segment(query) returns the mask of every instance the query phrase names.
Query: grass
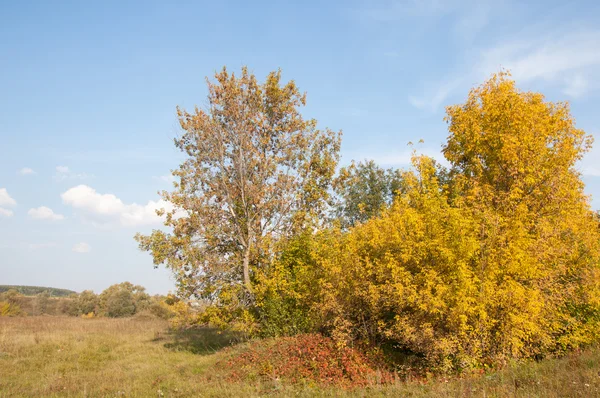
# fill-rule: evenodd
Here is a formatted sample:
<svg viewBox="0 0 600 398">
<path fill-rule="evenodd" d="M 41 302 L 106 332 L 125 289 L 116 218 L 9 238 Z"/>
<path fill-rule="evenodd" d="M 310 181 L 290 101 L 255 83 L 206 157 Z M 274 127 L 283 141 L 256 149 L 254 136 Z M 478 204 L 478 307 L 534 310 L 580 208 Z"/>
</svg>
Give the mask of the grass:
<svg viewBox="0 0 600 398">
<path fill-rule="evenodd" d="M 60 396 L 89 397 L 164 397 L 202 396 L 210 397 L 257 396 L 326 396 L 493 397 L 600 397 L 600 350 L 591 350 L 564 358 L 524 364 L 514 364 L 499 372 L 459 379 L 432 379 L 427 382 L 399 382 L 385 386 L 374 385 L 353 390 L 319 386 L 309 381 L 293 384 L 275 379 L 259 378 L 233 383 L 228 381 L 228 370 L 220 366 L 236 352 L 242 353 L 254 346 L 252 342 L 240 344 L 226 350 L 221 349 L 237 341 L 236 337 L 210 329 L 171 333 L 164 321 L 149 319 L 87 319 L 64 317 L 41 316 L 33 317 L 0 318 L 0 397 Z"/>
</svg>

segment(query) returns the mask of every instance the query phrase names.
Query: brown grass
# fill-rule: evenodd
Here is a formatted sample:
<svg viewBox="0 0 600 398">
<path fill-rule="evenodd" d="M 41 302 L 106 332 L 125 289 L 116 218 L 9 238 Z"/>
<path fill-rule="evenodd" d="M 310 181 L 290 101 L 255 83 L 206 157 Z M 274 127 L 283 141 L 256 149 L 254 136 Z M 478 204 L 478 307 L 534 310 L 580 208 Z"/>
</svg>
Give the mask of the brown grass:
<svg viewBox="0 0 600 398">
<path fill-rule="evenodd" d="M 235 336 L 224 334 L 212 329 L 170 333 L 164 321 L 149 319 L 87 319 L 63 317 L 40 316 L 34 317 L 0 318 L 0 397 L 61 396 L 92 397 L 212 396 L 216 397 L 253 396 L 327 396 L 494 397 L 600 397 L 600 350 L 592 350 L 565 358 L 525 364 L 513 364 L 503 371 L 462 379 L 433 379 L 426 382 L 397 383 L 386 386 L 374 385 L 353 390 L 345 390 L 335 387 L 322 387 L 309 380 L 292 384 L 276 379 L 249 379 L 234 383 L 228 381 L 229 370 L 214 365 L 227 360 L 238 349 L 240 353 L 247 352 L 254 342 L 244 343 L 223 353 L 220 349 L 236 341 Z"/>
</svg>

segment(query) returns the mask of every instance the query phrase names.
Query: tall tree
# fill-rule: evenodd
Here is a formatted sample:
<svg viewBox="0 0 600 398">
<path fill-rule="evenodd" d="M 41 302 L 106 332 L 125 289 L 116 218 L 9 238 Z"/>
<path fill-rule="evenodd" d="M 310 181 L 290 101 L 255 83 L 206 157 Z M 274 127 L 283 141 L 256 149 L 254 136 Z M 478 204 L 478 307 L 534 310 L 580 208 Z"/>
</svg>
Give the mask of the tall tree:
<svg viewBox="0 0 600 398">
<path fill-rule="evenodd" d="M 493 76 L 488 82 L 471 90 L 466 103 L 447 107 L 447 119 L 450 134 L 443 153 L 451 165 L 452 184 L 459 195 L 455 197 L 455 205 L 471 209 L 473 217 L 477 220 L 480 258 L 474 271 L 481 296 L 489 299 L 480 305 L 480 313 L 493 314 L 502 319 L 492 327 L 482 318 L 472 327 L 496 336 L 493 346 L 482 337 L 478 348 L 483 352 L 504 348 L 506 352 L 524 352 L 532 346 L 540 350 L 557 343 L 549 336 L 561 336 L 562 341 L 588 340 L 600 314 L 599 267 L 599 237 L 595 214 L 591 210 L 576 164 L 592 145 L 592 137 L 576 127 L 568 103 L 546 101 L 541 93 L 519 91 L 507 73 L 503 72 Z"/>
<path fill-rule="evenodd" d="M 327 129 L 318 131 L 316 120 L 303 118 L 298 109 L 306 104 L 306 95 L 301 93 L 293 81 L 282 84 L 280 71 L 270 73 L 262 85 L 244 66 L 239 77 L 223 68 L 215 77 L 215 82 L 208 81 L 208 104 L 206 109 L 195 108 L 191 113 L 178 108 L 177 112 L 183 133 L 174 144 L 188 157 L 173 174 L 178 178 L 173 192 L 162 192 L 163 198 L 173 204 L 176 209 L 166 214 L 165 226 L 172 228 L 171 234 L 156 229 L 150 236 L 136 235 L 141 248 L 152 253 L 156 265 L 163 263 L 173 271 L 182 294 L 215 299 L 222 291 L 243 287 L 244 297 L 252 300 L 252 270 L 272 258 L 274 242 L 300 229 L 314 226 L 326 208 L 331 182 L 338 160 L 341 134 Z"/>
<path fill-rule="evenodd" d="M 401 171 L 394 169 L 383 169 L 372 160 L 352 164 L 346 167 L 341 168 L 339 174 L 334 183 L 335 191 L 338 197 L 338 202 L 335 209 L 335 215 L 340 221 L 343 228 L 347 228 L 366 221 L 371 218 L 380 214 L 383 209 L 391 204 L 401 186 Z"/>
</svg>

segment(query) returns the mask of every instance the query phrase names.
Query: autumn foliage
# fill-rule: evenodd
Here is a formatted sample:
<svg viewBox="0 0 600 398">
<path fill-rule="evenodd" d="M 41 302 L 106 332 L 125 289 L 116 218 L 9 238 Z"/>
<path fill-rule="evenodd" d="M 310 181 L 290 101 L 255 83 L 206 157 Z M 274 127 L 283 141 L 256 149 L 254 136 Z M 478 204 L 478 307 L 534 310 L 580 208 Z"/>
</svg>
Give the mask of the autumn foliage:
<svg viewBox="0 0 600 398">
<path fill-rule="evenodd" d="M 504 71 L 471 91 L 465 103 L 447 107 L 448 139 L 442 151 L 450 167 L 445 168 L 429 157 L 415 155 L 410 170 L 385 172 L 373 164 L 361 170 L 347 169 L 336 184 L 342 198 L 353 202 L 338 205 L 330 218 L 279 234 L 269 234 L 252 254 L 249 271 L 251 302 L 240 303 L 232 287 L 245 285 L 242 263 L 234 255 L 235 282 L 220 290 L 204 313 L 212 324 L 235 325 L 259 336 L 289 336 L 316 332 L 332 338 L 315 346 L 327 348 L 330 341 L 340 350 L 351 346 L 386 347 L 393 357 L 418 359 L 427 368 L 441 372 L 472 370 L 503 365 L 512 360 L 553 356 L 597 341 L 600 334 L 600 286 L 598 217 L 591 209 L 576 164 L 590 147 L 592 138 L 576 127 L 567 103 L 547 102 L 541 94 L 521 91 Z M 185 242 L 188 253 L 167 245 L 165 239 L 141 238 L 142 248 L 152 251 L 157 262 L 168 262 L 181 279 L 194 278 L 200 260 L 185 229 L 197 222 L 193 207 L 185 207 L 191 215 L 177 222 L 176 236 L 170 237 L 171 243 Z M 288 365 L 302 376 L 302 357 L 302 353 Z M 327 199 L 325 182 L 320 191 L 319 204 Z M 178 200 L 184 201 L 185 194 L 198 195 L 199 186 L 194 193 L 180 190 Z M 237 361 L 253 362 L 254 353 Z M 339 220 L 339 211 L 347 211 L 347 220 Z M 198 278 L 219 277 L 207 272 Z M 344 180 L 357 185 L 343 188 Z M 326 159 L 336 159 L 337 154 L 329 153 Z M 183 182 L 192 177 L 180 174 Z"/>
<path fill-rule="evenodd" d="M 389 383 L 394 380 L 394 375 L 389 371 L 381 356 L 373 354 L 367 355 L 359 350 L 346 347 L 339 347 L 333 339 L 317 334 L 303 334 L 298 336 L 267 340 L 250 345 L 246 349 L 231 356 L 217 365 L 228 370 L 228 381 L 238 381 L 250 378 L 261 378 L 269 380 L 284 380 L 294 383 L 310 380 L 321 385 L 333 385 L 351 388 L 370 385 Z"/>
</svg>

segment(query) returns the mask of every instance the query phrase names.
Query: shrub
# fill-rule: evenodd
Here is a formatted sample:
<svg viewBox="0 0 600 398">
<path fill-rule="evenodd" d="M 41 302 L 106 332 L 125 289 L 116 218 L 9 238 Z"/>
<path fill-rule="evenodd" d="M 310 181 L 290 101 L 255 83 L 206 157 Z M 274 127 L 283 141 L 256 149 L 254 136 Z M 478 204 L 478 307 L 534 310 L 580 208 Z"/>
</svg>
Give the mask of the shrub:
<svg viewBox="0 0 600 398">
<path fill-rule="evenodd" d="M 0 301 L 0 316 L 15 316 L 22 315 L 22 312 L 20 307 L 16 304 L 6 301 Z"/>
<path fill-rule="evenodd" d="M 130 291 L 125 290 L 121 290 L 115 292 L 107 297 L 103 307 L 104 313 L 109 317 L 122 317 L 131 316 L 136 313 L 135 301 L 133 295 Z"/>
<path fill-rule="evenodd" d="M 393 374 L 388 370 L 387 366 L 380 356 L 375 354 L 368 355 L 360 350 L 347 347 L 339 347 L 334 340 L 318 334 L 305 334 L 297 336 L 251 342 L 246 348 L 231 356 L 228 360 L 218 363 L 217 367 L 227 368 L 229 381 L 239 381 L 258 377 L 273 380 L 283 379 L 291 383 L 315 382 L 321 385 L 333 385 L 350 388 L 362 386 L 388 383 L 394 380 Z"/>
<path fill-rule="evenodd" d="M 86 314 L 95 313 L 98 311 L 98 297 L 93 291 L 89 290 L 85 290 L 79 294 L 76 301 L 76 305 L 78 313 L 82 315 Z"/>
<path fill-rule="evenodd" d="M 167 320 L 173 318 L 176 314 L 174 310 L 163 300 L 153 300 L 146 311 L 159 318 Z"/>
<path fill-rule="evenodd" d="M 99 297 L 99 301 L 100 313 L 109 317 L 121 317 L 132 316 L 137 312 L 147 309 L 150 304 L 150 299 L 149 295 L 145 293 L 145 290 L 142 286 L 134 285 L 128 282 L 113 285 L 103 291 Z"/>
<path fill-rule="evenodd" d="M 340 342 L 367 340 L 377 344 L 386 343 L 423 358 L 430 367 L 444 371 L 504 364 L 510 359 L 535 358 L 558 353 L 593 342 L 600 334 L 599 234 L 597 217 L 591 210 L 575 165 L 589 146 L 589 137 L 575 127 L 566 104 L 546 103 L 540 94 L 520 92 L 502 73 L 471 92 L 466 104 L 447 108 L 451 135 L 443 152 L 451 165 L 449 173 L 441 173 L 432 158 L 418 157 L 413 158 L 413 171 L 405 172 L 401 180 L 403 185 L 393 205 L 378 217 L 324 242 L 313 253 L 324 275 L 321 309 L 328 331 Z"/>
<path fill-rule="evenodd" d="M 79 315 L 76 298 L 61 298 L 59 302 L 59 306 L 58 308 L 60 313 L 66 315 L 72 316 L 76 316 Z"/>
<path fill-rule="evenodd" d="M 264 268 L 256 277 L 256 301 L 253 313 L 258 325 L 258 334 L 264 337 L 289 336 L 317 331 L 320 326 L 320 311 L 315 311 L 315 303 L 319 302 L 322 295 L 319 283 L 322 273 L 311 255 L 315 241 L 313 234 L 306 232 L 283 243 L 281 252 L 276 260 Z"/>
</svg>

